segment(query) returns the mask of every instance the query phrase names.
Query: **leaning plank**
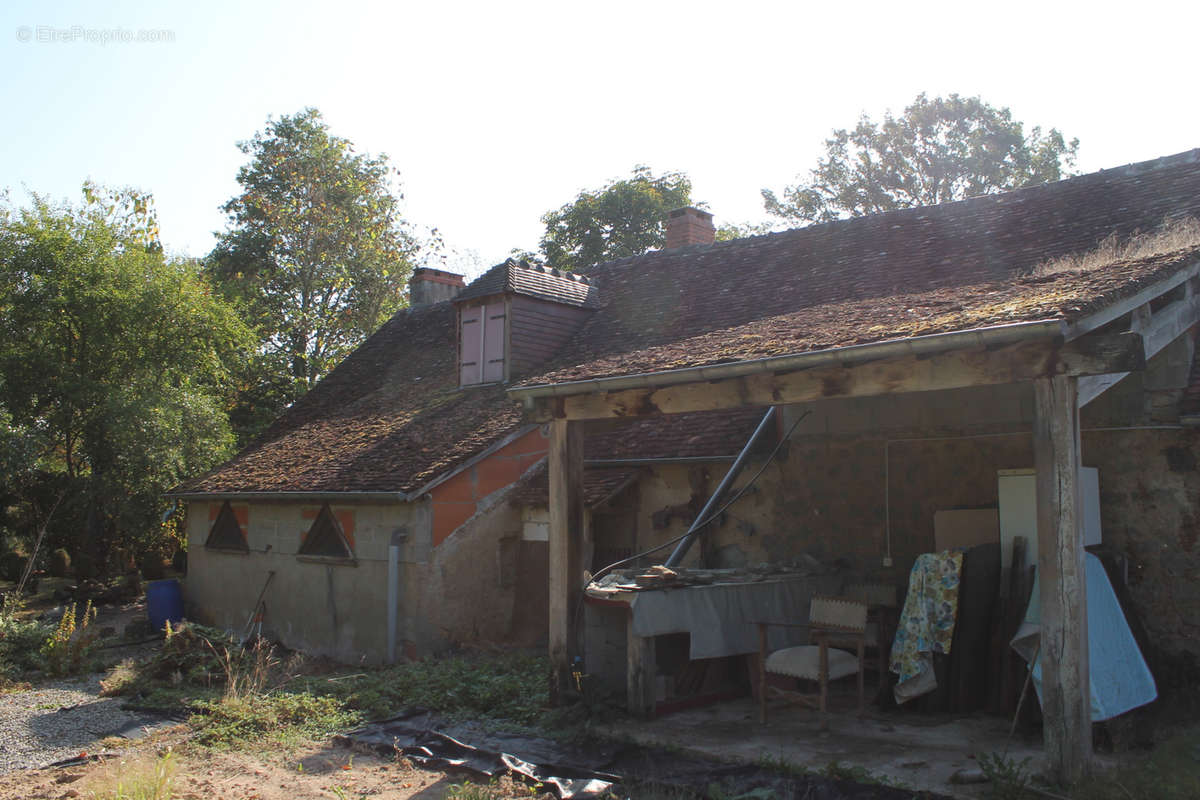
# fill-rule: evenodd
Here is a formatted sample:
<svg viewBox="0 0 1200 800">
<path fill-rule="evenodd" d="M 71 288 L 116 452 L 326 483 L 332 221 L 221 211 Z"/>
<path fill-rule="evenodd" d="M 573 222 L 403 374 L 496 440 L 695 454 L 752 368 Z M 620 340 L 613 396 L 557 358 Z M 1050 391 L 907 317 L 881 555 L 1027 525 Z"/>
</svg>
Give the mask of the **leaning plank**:
<svg viewBox="0 0 1200 800">
<path fill-rule="evenodd" d="M 1076 378 L 1059 376 L 1035 381 L 1035 407 L 1034 438 L 1037 495 L 1038 559 L 1040 581 L 1042 692 L 1045 749 L 1052 773 L 1065 785 L 1073 784 L 1089 771 L 1091 752 L 1090 694 L 1084 549 L 1079 488 L 1080 452 Z"/>
</svg>

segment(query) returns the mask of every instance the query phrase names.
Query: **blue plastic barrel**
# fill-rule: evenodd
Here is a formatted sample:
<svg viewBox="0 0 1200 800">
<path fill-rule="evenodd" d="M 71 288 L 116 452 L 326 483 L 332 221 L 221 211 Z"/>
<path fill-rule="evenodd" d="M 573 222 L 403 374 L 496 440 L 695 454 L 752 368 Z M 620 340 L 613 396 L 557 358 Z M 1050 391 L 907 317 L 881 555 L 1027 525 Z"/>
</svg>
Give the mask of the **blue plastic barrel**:
<svg viewBox="0 0 1200 800">
<path fill-rule="evenodd" d="M 146 593 L 147 610 L 150 621 L 155 630 L 163 630 L 169 620 L 173 627 L 182 621 L 184 614 L 182 592 L 178 579 L 166 579 L 148 582 Z"/>
</svg>

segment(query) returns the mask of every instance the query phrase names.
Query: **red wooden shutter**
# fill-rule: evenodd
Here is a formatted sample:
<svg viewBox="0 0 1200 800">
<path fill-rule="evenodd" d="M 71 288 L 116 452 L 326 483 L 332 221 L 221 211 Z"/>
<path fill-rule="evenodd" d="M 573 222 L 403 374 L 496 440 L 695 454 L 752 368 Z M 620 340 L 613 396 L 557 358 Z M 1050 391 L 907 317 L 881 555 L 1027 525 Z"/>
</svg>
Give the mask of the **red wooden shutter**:
<svg viewBox="0 0 1200 800">
<path fill-rule="evenodd" d="M 475 306 L 468 308 L 462 308 L 460 312 L 461 325 L 460 348 L 460 385 L 476 384 L 483 380 L 483 307 Z"/>
<path fill-rule="evenodd" d="M 484 328 L 482 378 L 483 382 L 494 382 L 503 381 L 505 376 L 505 326 L 506 316 L 505 303 L 502 301 L 490 303 L 485 307 L 485 323 Z"/>
</svg>

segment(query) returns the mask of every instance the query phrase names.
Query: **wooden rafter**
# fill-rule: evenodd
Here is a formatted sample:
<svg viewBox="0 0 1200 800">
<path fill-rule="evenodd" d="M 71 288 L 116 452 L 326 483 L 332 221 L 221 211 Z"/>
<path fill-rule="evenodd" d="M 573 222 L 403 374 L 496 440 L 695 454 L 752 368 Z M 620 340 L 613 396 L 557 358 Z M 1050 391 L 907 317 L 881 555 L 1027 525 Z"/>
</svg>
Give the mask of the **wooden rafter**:
<svg viewBox="0 0 1200 800">
<path fill-rule="evenodd" d="M 1161 284 L 1162 294 L 1156 295 L 1128 311 L 1129 322 L 1124 326 L 1128 332 L 1135 333 L 1142 337 L 1145 361 L 1148 361 L 1194 326 L 1200 322 L 1200 292 L 1196 292 L 1197 277 L 1191 277 L 1182 282 L 1181 296 L 1154 310 L 1152 302 L 1171 292 L 1180 289 L 1180 282 L 1165 287 Z M 1087 376 L 1079 379 L 1078 400 L 1080 407 L 1088 404 L 1128 375 L 1129 371 Z M 1072 328 L 1068 336 L 1074 334 L 1078 328 Z M 1093 324 L 1088 324 L 1088 330 L 1094 329 Z M 1105 313 L 1104 318 L 1109 318 L 1112 314 Z M 1119 317 L 1108 322 L 1119 321 Z M 1143 299 L 1144 292 L 1137 299 Z"/>
</svg>

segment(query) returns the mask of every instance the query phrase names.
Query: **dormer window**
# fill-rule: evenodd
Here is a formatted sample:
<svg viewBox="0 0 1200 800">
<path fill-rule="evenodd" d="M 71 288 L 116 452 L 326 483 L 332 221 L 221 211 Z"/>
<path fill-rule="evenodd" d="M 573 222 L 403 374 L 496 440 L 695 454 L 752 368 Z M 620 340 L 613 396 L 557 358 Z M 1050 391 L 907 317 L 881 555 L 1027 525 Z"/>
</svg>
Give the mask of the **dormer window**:
<svg viewBox="0 0 1200 800">
<path fill-rule="evenodd" d="M 480 385 L 514 380 L 539 370 L 578 329 L 598 305 L 596 291 L 587 278 L 543 266 L 510 260 L 481 275 L 452 300 L 458 310 L 458 359 L 461 386 Z"/>
<path fill-rule="evenodd" d="M 507 323 L 507 305 L 503 296 L 480 304 L 460 307 L 460 384 L 465 386 L 474 384 L 500 382 L 506 379 Z"/>
</svg>

